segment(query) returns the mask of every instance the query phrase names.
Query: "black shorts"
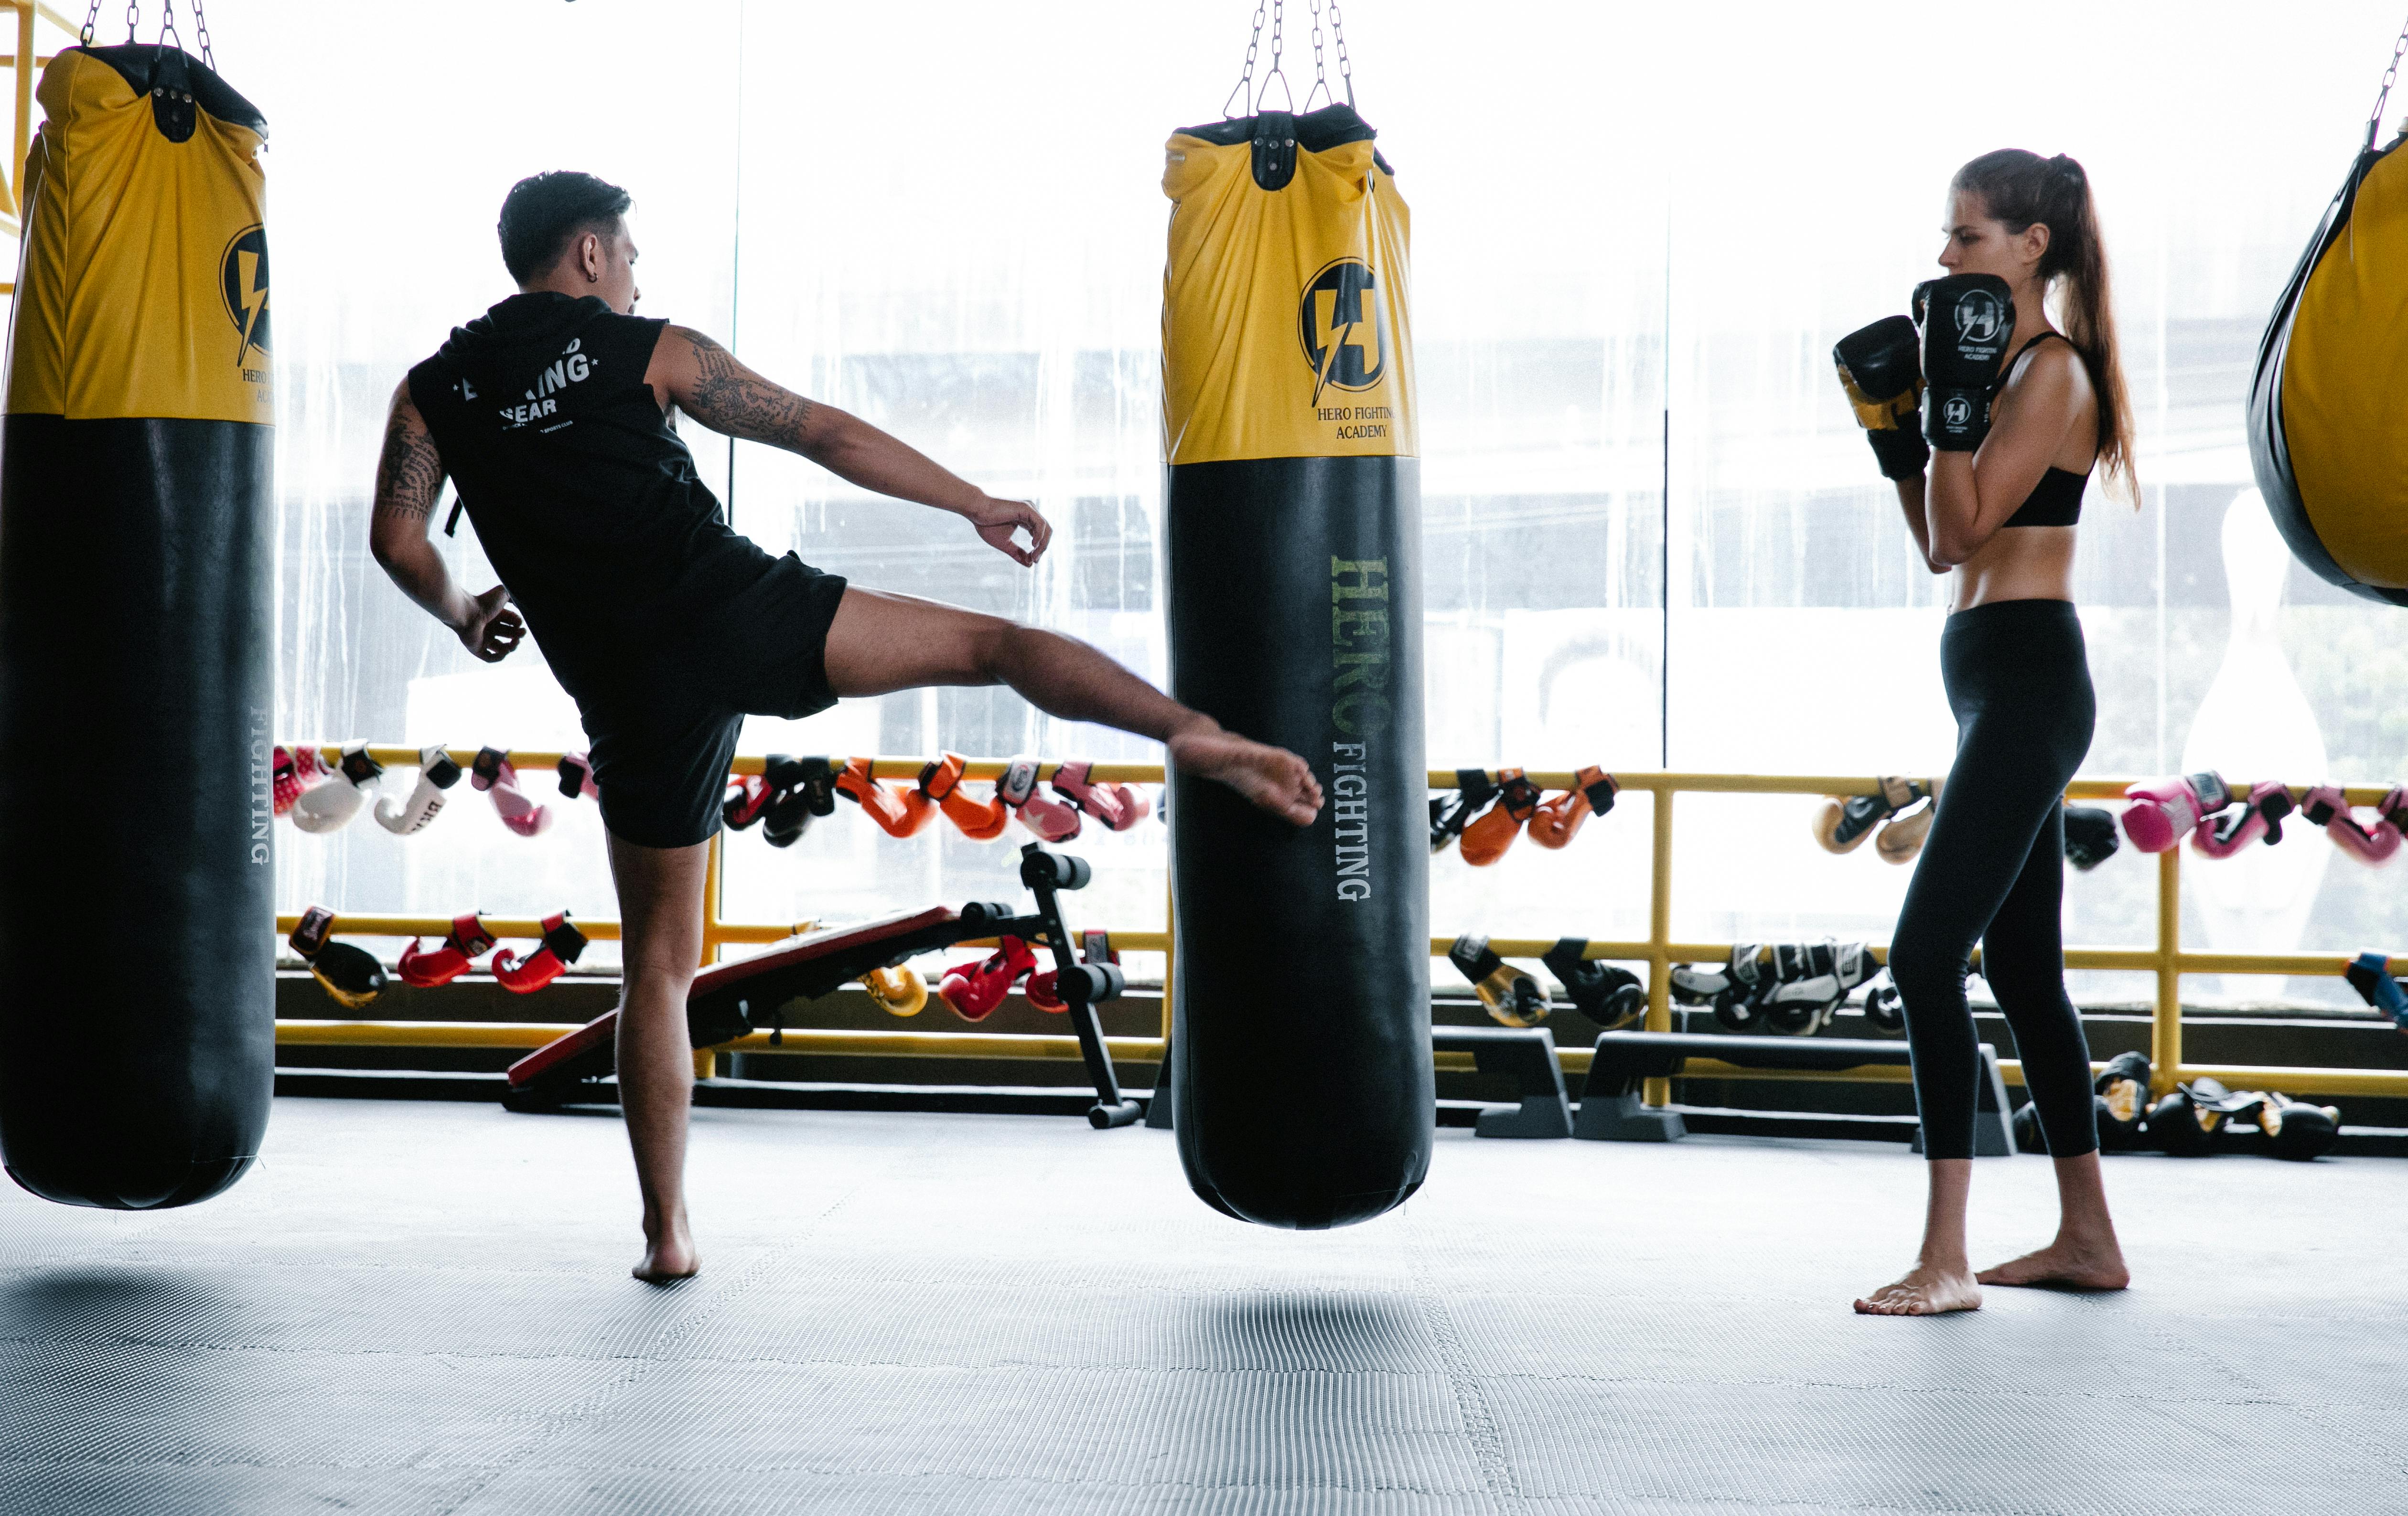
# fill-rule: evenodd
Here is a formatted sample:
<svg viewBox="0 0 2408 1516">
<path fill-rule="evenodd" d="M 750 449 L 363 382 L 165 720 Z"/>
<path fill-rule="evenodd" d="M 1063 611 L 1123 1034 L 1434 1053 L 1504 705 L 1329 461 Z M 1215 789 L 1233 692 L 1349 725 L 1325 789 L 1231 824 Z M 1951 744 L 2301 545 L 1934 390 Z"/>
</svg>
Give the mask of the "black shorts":
<svg viewBox="0 0 2408 1516">
<path fill-rule="evenodd" d="M 801 719 L 835 705 L 825 668 L 826 637 L 848 581 L 810 567 L 790 553 L 729 605 L 710 634 L 661 649 L 631 666 L 613 669 L 579 701 L 607 829 L 617 838 L 664 850 L 701 843 L 718 832 L 728 771 L 746 714 Z"/>
</svg>

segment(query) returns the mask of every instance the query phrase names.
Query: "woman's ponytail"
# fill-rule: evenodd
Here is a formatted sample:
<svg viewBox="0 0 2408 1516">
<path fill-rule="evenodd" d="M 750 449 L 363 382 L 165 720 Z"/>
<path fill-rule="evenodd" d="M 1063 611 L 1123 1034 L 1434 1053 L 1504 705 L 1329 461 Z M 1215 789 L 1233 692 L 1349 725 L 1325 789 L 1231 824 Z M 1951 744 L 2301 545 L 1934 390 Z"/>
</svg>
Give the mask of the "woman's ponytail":
<svg viewBox="0 0 2408 1516">
<path fill-rule="evenodd" d="M 2021 150 L 2000 150 L 1972 160 L 1956 173 L 1952 188 L 1982 197 L 1988 216 L 2018 234 L 2036 223 L 2048 225 L 2051 240 L 2037 270 L 2044 287 L 2061 286 L 2065 335 L 2085 358 L 2099 405 L 2098 463 L 2111 492 L 2125 494 L 2137 508 L 2141 495 L 2134 468 L 2131 415 L 2114 324 L 2109 269 L 2089 180 L 2080 163 L 2065 153 L 2047 158 Z"/>
</svg>

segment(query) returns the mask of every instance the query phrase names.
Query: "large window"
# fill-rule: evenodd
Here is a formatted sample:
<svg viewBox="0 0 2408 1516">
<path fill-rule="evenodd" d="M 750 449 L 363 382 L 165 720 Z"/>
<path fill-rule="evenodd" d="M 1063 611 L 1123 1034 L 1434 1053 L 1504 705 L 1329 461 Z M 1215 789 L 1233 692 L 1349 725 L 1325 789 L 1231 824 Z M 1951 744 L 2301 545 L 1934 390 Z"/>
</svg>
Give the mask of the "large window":
<svg viewBox="0 0 2408 1516">
<path fill-rule="evenodd" d="M 1942 584 L 1922 572 L 1830 375 L 1829 346 L 1930 273 L 1946 178 L 1964 158 L 2003 144 L 2072 152 L 2089 167 L 2108 229 L 2146 495 L 2137 515 L 2091 492 L 2077 577 L 2102 713 L 2087 772 L 2142 775 L 2212 764 L 2235 778 L 2408 779 L 2406 622 L 2268 561 L 2241 425 L 2255 346 L 2273 298 L 2354 151 L 2399 16 L 2367 0 L 2296 11 L 2253 5 L 2024 5 L 2009 29 L 1978 7 L 1869 27 L 1839 7 L 1361 4 L 1348 15 L 1357 95 L 1412 207 L 1427 565 L 1431 761 L 1858 773 L 1944 771 L 1954 736 L 1936 671 Z M 394 11 L 313 5 L 232 11 L 217 29 L 225 72 L 267 112 L 281 405 L 281 724 L 296 736 L 580 746 L 574 714 L 534 652 L 481 666 L 392 592 L 365 553 L 366 503 L 384 399 L 404 368 L 508 289 L 490 229 L 508 183 L 544 166 L 590 168 L 637 194 L 644 310 L 724 335 L 752 365 L 902 435 L 991 490 L 1036 497 L 1058 525 L 1055 551 L 1033 575 L 984 549 L 953 521 L 865 496 L 798 460 L 688 430 L 740 530 L 863 582 L 1044 622 L 1163 678 L 1156 376 L 1166 134 L 1218 113 L 1241 60 L 1252 6 L 807 7 L 738 0 L 453 3 Z M 592 808 L 532 843 L 505 834 L 477 802 L 407 842 L 367 826 L 326 839 L 284 836 L 281 898 L 374 909 L 612 909 Z M 1815 850 L 1801 799 L 1683 800 L 1679 937 L 1887 936 L 1908 871 Z M 785 921 L 996 894 L 1010 855 L 946 835 L 896 843 L 841 815 L 784 853 L 744 837 L 731 847 L 729 914 Z M 2306 828 L 2288 845 L 2193 870 L 2187 932 L 2230 948 L 2408 946 L 2408 901 Z M 1636 798 L 1561 855 L 1521 850 L 1492 870 L 1437 864 L 1438 929 L 1630 937 L 1644 931 L 1646 802 Z M 748 751 L 1150 756 L 1128 738 L 1046 721 L 1002 694 L 947 691 L 847 706 L 804 723 L 754 722 Z M 1160 922 L 1165 834 L 1100 838 L 1091 913 L 1128 927 Z M 2150 876 L 2128 854 L 2071 886 L 2069 934 L 2086 943 L 2146 937 Z M 1313 78 L 1307 0 L 1287 16 L 1288 75 L 1301 96 Z M 487 575 L 466 526 L 452 551 L 469 579 Z"/>
</svg>

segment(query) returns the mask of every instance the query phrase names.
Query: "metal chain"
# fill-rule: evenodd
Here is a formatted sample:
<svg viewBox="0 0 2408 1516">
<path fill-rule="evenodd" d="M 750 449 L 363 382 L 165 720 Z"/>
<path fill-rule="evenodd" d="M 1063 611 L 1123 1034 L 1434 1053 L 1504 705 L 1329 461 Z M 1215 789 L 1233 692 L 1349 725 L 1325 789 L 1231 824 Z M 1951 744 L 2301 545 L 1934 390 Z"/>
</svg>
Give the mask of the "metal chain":
<svg viewBox="0 0 2408 1516">
<path fill-rule="evenodd" d="M 1252 88 L 1258 46 L 1265 19 L 1265 0 L 1257 0 L 1253 24 L 1240 79 L 1223 105 L 1224 119 L 1233 119 L 1227 107 L 1231 101 L 1242 100 L 1248 115 L 1252 113 Z M 99 0 L 93 0 L 96 11 Z"/>
<path fill-rule="evenodd" d="M 1263 99 L 1267 98 L 1268 84 L 1273 78 L 1279 79 L 1290 109 L 1294 109 L 1293 91 L 1285 78 L 1282 64 L 1283 50 L 1283 0 L 1271 0 L 1271 42 L 1270 65 L 1264 77 L 1261 89 L 1256 97 L 1257 109 Z"/>
<path fill-rule="evenodd" d="M 93 44 L 101 0 L 93 0 L 85 21 L 79 34 L 79 41 L 81 46 L 89 47 Z"/>
<path fill-rule="evenodd" d="M 167 46 L 169 37 L 175 37 L 178 50 L 181 51 L 181 37 L 177 29 L 173 9 L 173 0 L 162 0 L 162 23 L 158 45 L 163 49 Z"/>
<path fill-rule="evenodd" d="M 196 25 L 196 35 L 205 66 L 214 72 L 214 61 L 210 36 L 206 19 L 203 0 L 191 0 Z"/>
<path fill-rule="evenodd" d="M 127 41 L 129 45 L 134 42 L 139 18 L 139 10 L 138 0 L 128 0 L 126 14 L 127 35 Z"/>
<path fill-rule="evenodd" d="M 1354 95 L 1351 71 L 1351 64 L 1343 36 L 1339 0 L 1328 0 L 1332 36 L 1341 78 L 1347 92 L 1349 107 L 1354 106 Z"/>
<path fill-rule="evenodd" d="M 2366 146 L 2371 150 L 2379 132 L 2384 109 L 2398 75 L 2403 56 L 2408 56 L 2408 22 L 2404 22 L 2387 67 L 2383 77 L 2377 99 L 2368 124 Z"/>
<path fill-rule="evenodd" d="M 1312 38 L 1315 76 L 1313 87 L 1308 94 L 1305 106 L 1307 112 L 1312 109 L 1313 100 L 1328 93 L 1328 88 L 1324 59 L 1324 48 L 1321 17 L 1323 0 L 1310 0 L 1312 18 Z"/>
</svg>

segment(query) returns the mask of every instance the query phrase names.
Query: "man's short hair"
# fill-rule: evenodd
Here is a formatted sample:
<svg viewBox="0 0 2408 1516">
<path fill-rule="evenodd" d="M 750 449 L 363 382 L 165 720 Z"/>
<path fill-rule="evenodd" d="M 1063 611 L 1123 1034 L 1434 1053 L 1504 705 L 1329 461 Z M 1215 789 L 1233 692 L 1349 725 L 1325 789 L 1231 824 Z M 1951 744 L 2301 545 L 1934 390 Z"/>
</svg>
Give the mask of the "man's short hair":
<svg viewBox="0 0 2408 1516">
<path fill-rule="evenodd" d="M 497 226 L 504 262 L 512 278 L 523 285 L 555 263 L 575 236 L 588 229 L 609 231 L 633 205 L 629 193 L 591 174 L 576 171 L 545 171 L 519 180 L 507 194 Z"/>
</svg>

